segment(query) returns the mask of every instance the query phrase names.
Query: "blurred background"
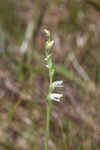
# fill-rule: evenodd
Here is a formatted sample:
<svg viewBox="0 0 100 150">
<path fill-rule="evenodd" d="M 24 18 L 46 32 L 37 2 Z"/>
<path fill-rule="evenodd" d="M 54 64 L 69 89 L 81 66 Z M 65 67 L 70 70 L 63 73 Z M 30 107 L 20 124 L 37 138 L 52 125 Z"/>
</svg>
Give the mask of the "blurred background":
<svg viewBox="0 0 100 150">
<path fill-rule="evenodd" d="M 51 124 L 49 143 L 49 149 L 56 150 L 100 150 L 100 0 L 42 0 L 0 0 L 0 150 L 44 150 L 46 119 L 46 103 L 45 98 L 48 93 L 49 82 L 48 79 L 48 72 L 45 66 L 44 57 L 45 59 L 45 47 L 46 37 L 44 33 L 44 28 L 48 29 L 51 33 L 52 38 L 55 42 L 53 49 L 53 59 L 55 63 L 56 71 L 54 80 L 64 80 L 64 87 L 62 91 L 60 91 L 64 96 L 60 103 L 53 102 L 52 106 L 50 126 Z"/>
</svg>

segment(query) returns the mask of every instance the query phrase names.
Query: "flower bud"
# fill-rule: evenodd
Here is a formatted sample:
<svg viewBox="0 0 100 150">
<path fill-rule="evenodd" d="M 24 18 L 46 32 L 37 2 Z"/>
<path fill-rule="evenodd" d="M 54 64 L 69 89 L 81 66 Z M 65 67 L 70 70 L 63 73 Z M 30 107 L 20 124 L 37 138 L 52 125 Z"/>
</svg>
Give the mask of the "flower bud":
<svg viewBox="0 0 100 150">
<path fill-rule="evenodd" d="M 51 42 L 46 42 L 46 49 L 51 49 L 54 44 L 54 41 L 49 41 Z"/>
<path fill-rule="evenodd" d="M 49 38 L 50 36 L 50 32 L 46 29 L 44 29 L 44 31 Z"/>
</svg>

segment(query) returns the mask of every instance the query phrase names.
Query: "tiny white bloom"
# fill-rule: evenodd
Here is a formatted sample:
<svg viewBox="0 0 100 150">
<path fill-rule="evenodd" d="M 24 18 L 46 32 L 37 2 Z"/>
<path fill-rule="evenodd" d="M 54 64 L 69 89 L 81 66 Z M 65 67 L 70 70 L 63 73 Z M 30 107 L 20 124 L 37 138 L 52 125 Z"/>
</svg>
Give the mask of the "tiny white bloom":
<svg viewBox="0 0 100 150">
<path fill-rule="evenodd" d="M 48 64 L 47 66 L 46 64 L 46 68 L 49 68 Z"/>
<path fill-rule="evenodd" d="M 52 101 L 53 100 L 58 101 L 59 103 L 61 96 L 62 98 L 63 94 L 53 93 L 52 93 L 50 97 Z"/>
<path fill-rule="evenodd" d="M 44 33 L 45 32 L 47 36 L 50 36 L 50 32 L 46 29 L 44 29 Z"/>
<path fill-rule="evenodd" d="M 54 88 L 59 87 L 63 87 L 63 82 L 64 81 L 61 80 L 53 82 L 53 84 L 52 84 Z"/>
<path fill-rule="evenodd" d="M 51 54 L 50 54 L 43 60 L 47 61 L 48 61 L 48 60 L 51 56 Z"/>
<path fill-rule="evenodd" d="M 47 49 L 51 49 L 54 44 L 54 43 L 53 39 L 52 41 L 46 43 L 46 47 Z"/>
</svg>

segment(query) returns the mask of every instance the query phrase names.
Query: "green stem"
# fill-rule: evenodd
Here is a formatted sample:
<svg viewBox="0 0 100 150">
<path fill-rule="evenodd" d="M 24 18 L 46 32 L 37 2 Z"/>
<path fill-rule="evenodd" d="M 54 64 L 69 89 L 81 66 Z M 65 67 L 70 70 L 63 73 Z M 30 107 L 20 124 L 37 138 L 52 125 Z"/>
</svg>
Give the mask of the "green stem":
<svg viewBox="0 0 100 150">
<path fill-rule="evenodd" d="M 49 101 L 51 100 L 47 101 L 47 113 L 46 126 L 46 137 L 45 150 L 48 150 L 48 142 L 49 136 L 50 122 L 50 113 L 51 105 L 51 101 Z"/>
</svg>

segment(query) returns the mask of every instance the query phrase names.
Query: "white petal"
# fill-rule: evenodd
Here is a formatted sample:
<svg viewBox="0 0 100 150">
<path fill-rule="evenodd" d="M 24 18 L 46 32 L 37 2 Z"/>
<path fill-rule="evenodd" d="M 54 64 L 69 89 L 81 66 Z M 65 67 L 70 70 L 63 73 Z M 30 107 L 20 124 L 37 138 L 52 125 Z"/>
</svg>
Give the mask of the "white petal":
<svg viewBox="0 0 100 150">
<path fill-rule="evenodd" d="M 44 29 L 44 33 L 45 32 L 47 36 L 50 36 L 50 32 L 46 29 Z"/>
<path fill-rule="evenodd" d="M 61 80 L 53 82 L 53 86 L 54 88 L 59 87 L 63 87 L 63 82 L 64 81 Z"/>
<path fill-rule="evenodd" d="M 46 68 L 49 68 L 48 64 L 47 66 L 46 64 Z"/>
<path fill-rule="evenodd" d="M 46 43 L 46 47 L 47 49 L 51 49 L 54 44 L 54 41 L 51 41 Z"/>
<path fill-rule="evenodd" d="M 51 54 L 47 56 L 44 60 L 48 61 L 48 60 L 51 56 Z"/>
<path fill-rule="evenodd" d="M 58 101 L 59 103 L 61 96 L 62 98 L 63 94 L 53 93 L 52 93 L 50 97 L 52 101 L 53 100 Z"/>
</svg>

